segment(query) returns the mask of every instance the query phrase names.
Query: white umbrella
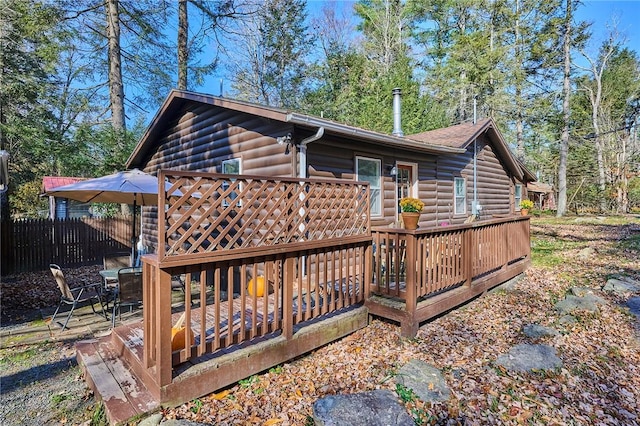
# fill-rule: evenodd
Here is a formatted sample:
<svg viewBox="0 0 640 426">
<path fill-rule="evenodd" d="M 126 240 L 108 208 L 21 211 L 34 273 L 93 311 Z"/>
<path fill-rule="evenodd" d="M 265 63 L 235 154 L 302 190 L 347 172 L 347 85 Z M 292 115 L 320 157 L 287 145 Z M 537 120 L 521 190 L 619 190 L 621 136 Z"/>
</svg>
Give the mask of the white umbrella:
<svg viewBox="0 0 640 426">
<path fill-rule="evenodd" d="M 157 177 L 148 174 L 136 169 L 131 170 L 122 171 L 109 175 L 82 181 L 58 187 L 46 192 L 46 195 L 71 199 L 84 202 L 133 204 L 134 214 L 132 241 L 132 261 L 135 261 L 135 210 L 137 205 L 158 205 L 158 191 L 159 185 Z M 181 195 L 177 189 L 174 195 Z"/>
</svg>

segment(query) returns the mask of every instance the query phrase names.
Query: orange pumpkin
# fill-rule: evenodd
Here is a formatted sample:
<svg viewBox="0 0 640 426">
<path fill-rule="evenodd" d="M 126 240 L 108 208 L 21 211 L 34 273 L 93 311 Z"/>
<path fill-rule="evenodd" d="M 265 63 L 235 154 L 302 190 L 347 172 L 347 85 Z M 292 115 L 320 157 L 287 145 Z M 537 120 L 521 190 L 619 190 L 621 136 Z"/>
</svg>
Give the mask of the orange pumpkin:
<svg viewBox="0 0 640 426">
<path fill-rule="evenodd" d="M 185 348 L 185 339 L 186 327 L 182 326 L 185 319 L 185 314 L 184 312 L 177 322 L 175 326 L 173 326 L 171 331 L 172 335 L 171 342 L 172 352 L 174 351 L 181 350 Z M 195 345 L 195 337 L 193 333 L 191 333 L 191 346 Z"/>
<path fill-rule="evenodd" d="M 248 283 L 247 288 L 249 295 L 257 297 L 263 297 L 265 290 L 265 280 L 264 276 L 260 275 L 260 276 L 251 279 Z"/>
</svg>

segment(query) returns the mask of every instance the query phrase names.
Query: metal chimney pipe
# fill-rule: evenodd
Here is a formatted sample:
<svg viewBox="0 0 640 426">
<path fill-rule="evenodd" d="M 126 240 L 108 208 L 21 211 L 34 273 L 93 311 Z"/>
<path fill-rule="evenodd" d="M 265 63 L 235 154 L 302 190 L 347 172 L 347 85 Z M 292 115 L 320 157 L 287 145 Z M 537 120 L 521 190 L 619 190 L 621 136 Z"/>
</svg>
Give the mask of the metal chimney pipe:
<svg viewBox="0 0 640 426">
<path fill-rule="evenodd" d="M 395 136 L 401 137 L 404 135 L 401 126 L 401 88 L 395 88 L 392 90 L 393 98 L 393 120 L 394 122 L 392 134 Z"/>
</svg>

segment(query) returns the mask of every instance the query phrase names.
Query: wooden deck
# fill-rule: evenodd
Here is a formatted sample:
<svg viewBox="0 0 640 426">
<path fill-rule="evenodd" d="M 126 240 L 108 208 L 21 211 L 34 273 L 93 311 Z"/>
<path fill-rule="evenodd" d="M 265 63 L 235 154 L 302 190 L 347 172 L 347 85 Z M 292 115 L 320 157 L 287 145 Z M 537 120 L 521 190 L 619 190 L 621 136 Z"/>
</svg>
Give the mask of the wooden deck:
<svg viewBox="0 0 640 426">
<path fill-rule="evenodd" d="M 98 396 L 105 399 L 108 417 L 114 422 L 162 406 L 176 405 L 215 391 L 347 335 L 367 325 L 370 314 L 400 322 L 402 335 L 413 337 L 421 323 L 458 306 L 524 271 L 530 263 L 529 220 L 525 217 L 517 216 L 467 224 L 412 231 L 395 228 L 371 228 L 367 210 L 369 203 L 366 187 L 350 181 L 314 181 L 312 185 L 299 179 L 231 178 L 223 185 L 224 177 L 192 172 L 173 172 L 176 176 L 161 174 L 161 187 L 166 177 L 180 195 L 159 200 L 159 253 L 143 256 L 143 322 L 117 327 L 110 336 L 78 346 L 78 358 Z M 181 350 L 172 350 L 172 328 L 183 313 L 189 326 Z M 184 304 L 177 308 L 171 304 L 172 278 L 185 276 Z M 260 297 L 251 297 L 248 289 L 259 276 L 268 282 L 269 291 Z M 241 192 L 242 203 L 224 197 Z"/>
</svg>

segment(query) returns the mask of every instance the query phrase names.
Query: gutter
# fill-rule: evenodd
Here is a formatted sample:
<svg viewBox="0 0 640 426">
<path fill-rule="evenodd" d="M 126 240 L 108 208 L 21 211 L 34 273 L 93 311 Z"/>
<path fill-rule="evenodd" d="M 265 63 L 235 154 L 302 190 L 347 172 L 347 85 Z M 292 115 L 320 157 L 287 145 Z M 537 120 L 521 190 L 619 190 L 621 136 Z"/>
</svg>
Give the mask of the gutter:
<svg viewBox="0 0 640 426">
<path fill-rule="evenodd" d="M 316 118 L 302 114 L 292 113 L 288 113 L 285 121 L 295 124 L 309 127 L 322 128 L 326 131 L 341 135 L 371 142 L 395 148 L 403 148 L 412 149 L 435 154 L 461 154 L 467 151 L 465 148 L 458 148 L 426 144 L 422 142 L 414 141 L 409 139 L 375 132 Z"/>
</svg>

